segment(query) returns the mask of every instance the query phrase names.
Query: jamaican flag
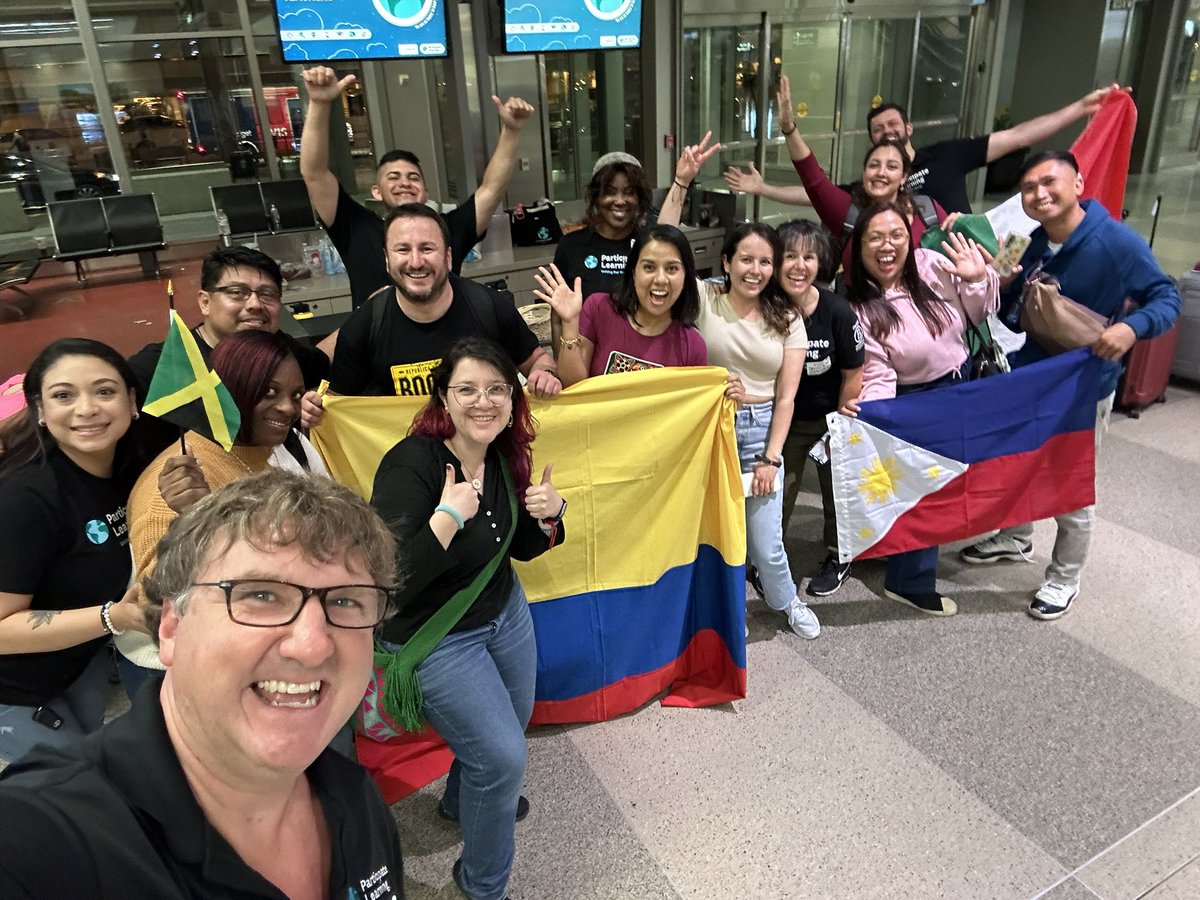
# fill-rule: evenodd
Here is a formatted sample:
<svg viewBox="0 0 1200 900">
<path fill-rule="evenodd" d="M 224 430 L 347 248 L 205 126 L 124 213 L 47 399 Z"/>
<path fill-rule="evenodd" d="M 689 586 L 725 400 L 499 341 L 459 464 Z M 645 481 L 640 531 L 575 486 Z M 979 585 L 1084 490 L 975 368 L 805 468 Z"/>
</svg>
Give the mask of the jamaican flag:
<svg viewBox="0 0 1200 900">
<path fill-rule="evenodd" d="M 170 327 L 143 406 L 143 412 L 209 437 L 228 451 L 240 427 L 240 414 L 231 396 L 217 374 L 209 368 L 201 354 L 194 337 L 175 310 L 171 309 Z"/>
</svg>

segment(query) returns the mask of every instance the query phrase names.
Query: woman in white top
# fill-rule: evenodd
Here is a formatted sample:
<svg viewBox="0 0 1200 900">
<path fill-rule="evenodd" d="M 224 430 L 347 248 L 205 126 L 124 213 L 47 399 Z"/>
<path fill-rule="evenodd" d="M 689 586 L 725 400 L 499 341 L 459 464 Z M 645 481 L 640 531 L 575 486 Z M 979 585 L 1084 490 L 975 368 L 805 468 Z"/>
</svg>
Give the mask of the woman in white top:
<svg viewBox="0 0 1200 900">
<path fill-rule="evenodd" d="M 700 310 L 697 326 L 708 347 L 709 362 L 730 370 L 727 394 L 739 404 L 734 423 L 742 471 L 752 475 L 746 499 L 747 564 L 756 567 L 765 601 L 772 608 L 786 613 L 791 629 L 806 639 L 816 638 L 821 630 L 816 616 L 798 596 L 783 542 L 782 519 L 782 451 L 792 417 L 793 405 L 807 350 L 807 337 L 803 321 L 788 301 L 774 277 L 782 256 L 781 242 L 772 227 L 748 222 L 735 228 L 722 248 L 722 264 L 727 282 L 724 294 L 711 284 L 702 282 Z"/>
</svg>

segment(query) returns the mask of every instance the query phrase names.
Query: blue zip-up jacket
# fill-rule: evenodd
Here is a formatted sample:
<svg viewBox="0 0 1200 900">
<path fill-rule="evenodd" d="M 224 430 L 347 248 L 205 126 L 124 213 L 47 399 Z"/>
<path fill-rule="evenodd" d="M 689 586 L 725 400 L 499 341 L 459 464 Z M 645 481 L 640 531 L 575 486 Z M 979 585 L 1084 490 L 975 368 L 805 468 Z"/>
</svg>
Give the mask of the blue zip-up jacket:
<svg viewBox="0 0 1200 900">
<path fill-rule="evenodd" d="M 1181 301 L 1174 281 L 1163 273 L 1145 240 L 1129 227 L 1114 219 L 1098 200 L 1085 200 L 1080 202 L 1086 215 L 1057 253 L 1046 261 L 1042 271 L 1057 278 L 1063 295 L 1094 310 L 1113 322 L 1122 321 L 1131 327 L 1138 339 L 1154 338 L 1169 329 L 1180 315 Z M 1009 318 L 1020 313 L 1018 302 L 1024 287 L 1026 274 L 1031 273 L 1047 253 L 1048 238 L 1044 228 L 1038 227 L 1031 235 L 1031 243 L 1021 260 L 1022 271 L 1003 294 L 1001 300 L 1001 316 L 1009 327 L 1018 328 Z M 1023 347 L 1010 356 L 1010 363 L 1016 368 L 1045 358 L 1050 354 L 1030 337 Z M 1101 387 L 1101 398 L 1115 390 L 1120 373 L 1120 362 L 1110 362 L 1105 366 Z M 1122 317 L 1126 298 L 1131 298 L 1138 306 Z"/>
</svg>

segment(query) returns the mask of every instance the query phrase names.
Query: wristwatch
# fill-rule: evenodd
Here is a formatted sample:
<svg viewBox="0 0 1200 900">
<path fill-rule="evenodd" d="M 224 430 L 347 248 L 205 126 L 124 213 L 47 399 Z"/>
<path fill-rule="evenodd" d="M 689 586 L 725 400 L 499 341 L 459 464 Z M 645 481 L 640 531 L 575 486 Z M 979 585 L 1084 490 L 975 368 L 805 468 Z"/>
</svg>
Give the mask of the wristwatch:
<svg viewBox="0 0 1200 900">
<path fill-rule="evenodd" d="M 564 516 L 567 506 L 567 500 L 564 498 L 560 509 L 556 515 L 546 518 L 544 521 L 560 522 Z"/>
</svg>

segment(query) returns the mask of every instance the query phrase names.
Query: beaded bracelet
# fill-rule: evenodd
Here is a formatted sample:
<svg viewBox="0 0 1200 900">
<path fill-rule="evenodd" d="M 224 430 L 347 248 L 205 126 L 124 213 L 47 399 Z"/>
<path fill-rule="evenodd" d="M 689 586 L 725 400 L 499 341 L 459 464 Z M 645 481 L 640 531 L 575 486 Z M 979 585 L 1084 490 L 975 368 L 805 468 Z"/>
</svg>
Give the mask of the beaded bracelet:
<svg viewBox="0 0 1200 900">
<path fill-rule="evenodd" d="M 100 607 L 100 616 L 103 627 L 109 634 L 115 636 L 123 634 L 124 632 L 115 628 L 111 621 L 110 609 L 113 605 L 113 601 L 107 601 Z"/>
</svg>

